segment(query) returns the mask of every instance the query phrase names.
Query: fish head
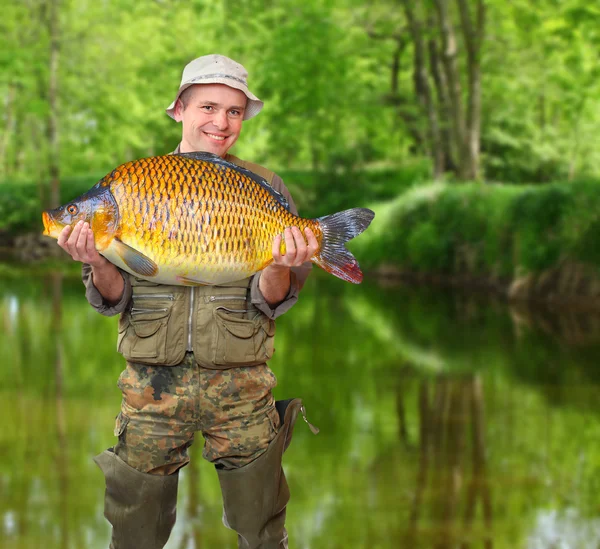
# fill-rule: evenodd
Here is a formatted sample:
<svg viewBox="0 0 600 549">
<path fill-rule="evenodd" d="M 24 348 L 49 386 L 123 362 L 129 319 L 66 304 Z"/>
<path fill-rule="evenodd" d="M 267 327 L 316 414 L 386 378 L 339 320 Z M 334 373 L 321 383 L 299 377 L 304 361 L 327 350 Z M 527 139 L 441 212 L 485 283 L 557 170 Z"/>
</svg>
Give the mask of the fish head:
<svg viewBox="0 0 600 549">
<path fill-rule="evenodd" d="M 84 194 L 60 207 L 42 212 L 42 217 L 44 228 L 43 235 L 57 238 L 66 226 L 74 227 L 79 221 L 87 222 L 93 230 L 96 242 L 105 240 L 114 236 L 118 229 L 118 207 L 108 187 L 97 185 Z"/>
</svg>

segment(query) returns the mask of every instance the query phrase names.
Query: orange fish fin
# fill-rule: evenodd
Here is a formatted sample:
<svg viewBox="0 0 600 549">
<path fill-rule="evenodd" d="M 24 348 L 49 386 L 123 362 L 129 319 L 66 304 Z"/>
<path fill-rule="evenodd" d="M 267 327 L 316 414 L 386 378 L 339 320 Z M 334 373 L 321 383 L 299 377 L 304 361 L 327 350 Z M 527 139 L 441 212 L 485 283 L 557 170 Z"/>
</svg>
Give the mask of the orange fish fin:
<svg viewBox="0 0 600 549">
<path fill-rule="evenodd" d="M 210 285 L 209 283 L 182 276 L 176 276 L 176 279 L 179 284 L 187 286 L 201 286 Z"/>
<path fill-rule="evenodd" d="M 128 267 L 137 274 L 151 277 L 156 275 L 158 272 L 158 267 L 155 262 L 140 252 L 116 238 L 113 241 L 116 251 L 119 256 Z"/>
<path fill-rule="evenodd" d="M 326 271 L 341 279 L 357 284 L 362 281 L 363 276 L 358 263 L 352 254 L 345 247 L 346 242 L 364 231 L 370 225 L 375 213 L 365 208 L 356 208 L 323 217 L 317 219 L 323 234 L 321 247 L 310 260 Z"/>
</svg>

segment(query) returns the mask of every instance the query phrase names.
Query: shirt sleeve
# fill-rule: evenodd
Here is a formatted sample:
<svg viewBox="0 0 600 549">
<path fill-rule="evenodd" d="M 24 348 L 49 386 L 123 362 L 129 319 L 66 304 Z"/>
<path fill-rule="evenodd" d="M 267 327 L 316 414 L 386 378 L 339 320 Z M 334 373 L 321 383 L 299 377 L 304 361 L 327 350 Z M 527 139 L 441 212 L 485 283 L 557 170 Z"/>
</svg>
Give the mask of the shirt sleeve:
<svg viewBox="0 0 600 549">
<path fill-rule="evenodd" d="M 291 269 L 290 278 L 291 283 L 289 292 L 282 302 L 278 304 L 275 308 L 270 307 L 259 288 L 260 272 L 254 275 L 252 278 L 250 289 L 250 295 L 252 303 L 268 317 L 274 319 L 286 312 L 297 302 L 299 290 L 302 288 L 312 268 L 312 262 L 304 262 L 300 267 L 295 267 Z M 273 188 L 283 194 L 288 201 L 289 205 L 289 210 L 293 215 L 298 215 L 298 210 L 289 191 L 279 176 L 275 174 L 271 184 Z"/>
<path fill-rule="evenodd" d="M 98 312 L 106 316 L 113 316 L 125 311 L 132 295 L 132 290 L 129 278 L 121 269 L 118 269 L 124 281 L 124 289 L 123 294 L 119 302 L 113 305 L 107 302 L 100 293 L 93 283 L 92 276 L 92 269 L 90 265 L 84 263 L 82 267 L 82 280 L 86 290 L 85 294 L 88 301 L 93 308 Z"/>
</svg>

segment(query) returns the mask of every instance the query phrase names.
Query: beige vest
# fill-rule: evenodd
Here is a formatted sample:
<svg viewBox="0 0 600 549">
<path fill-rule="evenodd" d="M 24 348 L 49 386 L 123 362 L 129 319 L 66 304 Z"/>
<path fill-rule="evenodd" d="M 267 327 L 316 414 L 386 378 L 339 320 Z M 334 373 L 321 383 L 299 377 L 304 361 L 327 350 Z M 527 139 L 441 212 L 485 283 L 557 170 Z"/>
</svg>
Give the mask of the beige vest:
<svg viewBox="0 0 600 549">
<path fill-rule="evenodd" d="M 133 292 L 131 306 L 120 316 L 117 349 L 128 361 L 153 365 L 173 366 L 182 362 L 186 352 L 193 352 L 197 363 L 207 368 L 219 369 L 262 364 L 271 358 L 274 350 L 275 323 L 255 307 L 250 300 L 250 278 L 220 286 L 205 286 L 191 287 L 157 284 L 129 275 Z M 271 183 L 275 174 L 258 165 L 227 155 L 227 159 L 260 175 Z"/>
</svg>

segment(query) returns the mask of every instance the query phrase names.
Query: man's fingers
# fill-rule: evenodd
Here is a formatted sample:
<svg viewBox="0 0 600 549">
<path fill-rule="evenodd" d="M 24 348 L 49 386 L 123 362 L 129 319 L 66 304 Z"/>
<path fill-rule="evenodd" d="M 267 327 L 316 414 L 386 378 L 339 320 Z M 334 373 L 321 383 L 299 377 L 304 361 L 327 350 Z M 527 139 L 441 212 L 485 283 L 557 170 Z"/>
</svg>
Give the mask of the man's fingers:
<svg viewBox="0 0 600 549">
<path fill-rule="evenodd" d="M 59 235 L 57 240 L 60 247 L 64 249 L 67 242 L 68 238 L 72 231 L 71 227 L 67 225 L 63 229 Z"/>
<path fill-rule="evenodd" d="M 306 241 L 299 228 L 294 226 L 292 230 L 293 237 L 296 250 L 296 259 L 300 258 L 303 262 L 307 252 L 307 245 Z"/>
<path fill-rule="evenodd" d="M 285 258 L 287 261 L 287 263 L 291 262 L 295 259 L 296 255 L 296 247 L 292 230 L 290 228 L 286 228 L 284 232 L 285 241 L 286 247 Z"/>
<path fill-rule="evenodd" d="M 88 223 L 83 223 L 80 227 L 79 233 L 77 239 L 75 247 L 80 257 L 84 256 L 86 250 Z"/>
<path fill-rule="evenodd" d="M 94 237 L 92 229 L 88 227 L 87 231 L 86 246 L 86 253 L 88 258 L 92 258 L 93 257 L 97 254 L 97 249 L 96 251 Z"/>
<path fill-rule="evenodd" d="M 273 241 L 272 250 L 273 258 L 276 263 L 281 260 L 281 254 L 280 252 L 282 237 L 281 235 L 277 235 L 274 239 Z"/>
<path fill-rule="evenodd" d="M 311 229 L 307 227 L 304 231 L 307 239 L 308 244 L 307 255 L 306 260 L 309 260 L 316 253 L 319 248 L 319 244 L 317 239 Z"/>
</svg>

